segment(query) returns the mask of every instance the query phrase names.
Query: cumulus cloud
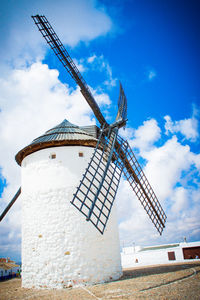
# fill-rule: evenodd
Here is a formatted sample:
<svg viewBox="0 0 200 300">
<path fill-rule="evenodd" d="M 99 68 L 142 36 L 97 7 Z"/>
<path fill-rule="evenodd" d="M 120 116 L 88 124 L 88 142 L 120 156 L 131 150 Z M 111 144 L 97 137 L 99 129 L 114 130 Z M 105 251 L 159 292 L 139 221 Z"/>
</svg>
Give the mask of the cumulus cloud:
<svg viewBox="0 0 200 300">
<path fill-rule="evenodd" d="M 184 146 L 180 144 L 175 136 L 169 140 L 165 142 L 163 146 L 154 148 L 153 150 L 144 153 L 144 156 L 148 163 L 145 168 L 145 172 L 150 179 L 151 177 L 151 182 L 153 186 L 156 190 L 160 199 L 162 200 L 170 197 L 173 191 L 173 188 L 176 183 L 180 181 L 181 175 L 184 170 L 188 170 L 192 163 L 190 149 L 188 145 Z"/>
<path fill-rule="evenodd" d="M 177 133 L 181 133 L 185 138 L 185 139 L 195 142 L 199 136 L 198 130 L 198 126 L 199 122 L 198 119 L 199 115 L 199 111 L 195 108 L 194 107 L 192 117 L 187 119 L 176 121 L 172 121 L 171 117 L 167 115 L 164 118 L 166 122 L 165 125 L 166 134 L 173 133 L 171 134 Z"/>
<path fill-rule="evenodd" d="M 131 128 L 127 127 L 124 131 L 120 131 L 120 133 L 124 138 L 128 139 L 131 146 L 131 147 L 138 148 L 141 152 L 148 151 L 153 147 L 155 142 L 159 140 L 161 135 L 161 130 L 156 120 L 154 119 L 149 119 L 151 120 L 144 121 L 143 124 L 136 129 Z"/>
<path fill-rule="evenodd" d="M 105 9 L 98 1 L 92 0 L 70 0 L 66 1 L 62 0 L 58 0 L 57 2 L 50 0 L 38 1 L 40 0 L 30 1 L 20 0 L 18 1 L 1 1 L 1 13 L 0 24 L 1 44 L 5 46 L 0 48 L 1 62 L 3 61 L 7 63 L 10 62 L 11 66 L 21 66 L 34 61 L 36 57 L 41 59 L 45 53 L 46 46 L 31 18 L 31 15 L 40 14 L 45 15 L 51 23 L 63 43 L 74 47 L 76 45 L 81 41 L 87 42 L 107 33 L 112 29 L 112 22 L 109 16 L 106 14 Z"/>
<path fill-rule="evenodd" d="M 135 131 L 134 135 L 133 146 L 140 149 L 140 151 L 146 151 L 150 149 L 157 140 L 159 140 L 161 132 L 161 131 L 156 120 L 154 119 L 149 119 L 151 120 L 144 121 L 142 125 Z"/>
<path fill-rule="evenodd" d="M 172 208 L 172 212 L 178 214 L 182 211 L 187 209 L 189 205 L 189 197 L 188 193 L 189 191 L 183 187 L 178 187 L 174 189 L 174 192 L 172 196 L 172 202 L 173 200 Z"/>
</svg>

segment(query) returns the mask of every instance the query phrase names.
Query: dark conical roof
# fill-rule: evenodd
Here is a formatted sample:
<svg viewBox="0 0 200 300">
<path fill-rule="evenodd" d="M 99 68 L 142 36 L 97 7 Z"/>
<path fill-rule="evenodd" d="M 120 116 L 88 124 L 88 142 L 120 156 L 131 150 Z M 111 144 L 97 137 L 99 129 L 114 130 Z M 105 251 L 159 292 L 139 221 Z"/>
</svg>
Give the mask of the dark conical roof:
<svg viewBox="0 0 200 300">
<path fill-rule="evenodd" d="M 43 135 L 33 140 L 33 141 L 31 144 L 41 143 L 49 141 L 68 140 L 86 140 L 90 139 L 95 140 L 95 138 L 87 133 L 86 131 L 82 130 L 78 126 L 71 123 L 67 120 L 65 119 L 63 122 L 49 130 Z"/>
<path fill-rule="evenodd" d="M 32 141 L 33 142 L 18 152 L 15 158 L 18 164 L 21 165 L 23 158 L 32 153 L 41 149 L 58 146 L 69 145 L 78 145 L 95 147 L 97 140 L 97 130 L 95 126 L 82 127 L 85 129 L 82 129 L 78 126 L 71 123 L 66 119 L 58 125 L 47 131 L 42 135 Z M 90 133 L 93 132 L 93 134 Z"/>
</svg>

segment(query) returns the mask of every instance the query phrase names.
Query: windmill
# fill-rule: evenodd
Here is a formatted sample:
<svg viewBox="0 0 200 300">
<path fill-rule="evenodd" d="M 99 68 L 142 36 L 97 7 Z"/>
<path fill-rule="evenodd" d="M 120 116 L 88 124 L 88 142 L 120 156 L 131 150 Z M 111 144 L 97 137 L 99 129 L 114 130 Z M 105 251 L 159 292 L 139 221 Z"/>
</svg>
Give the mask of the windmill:
<svg viewBox="0 0 200 300">
<path fill-rule="evenodd" d="M 121 82 L 118 103 L 118 112 L 114 123 L 108 124 L 101 112 L 88 86 L 68 53 L 45 16 L 36 15 L 32 17 L 39 30 L 64 67 L 79 86 L 82 94 L 94 113 L 94 114 L 100 125 L 100 128 L 95 128 L 97 134 L 92 136 L 89 127 L 81 128 L 72 124 L 65 120 L 60 124 L 47 132 L 42 136 L 36 139 L 29 145 L 20 151 L 16 156 L 16 160 L 19 164 L 23 163 L 25 168 L 27 163 L 29 164 L 28 157 L 34 154 L 38 155 L 41 150 L 60 148 L 69 144 L 61 135 L 77 134 L 77 136 L 81 136 L 81 144 L 73 139 L 69 141 L 71 146 L 80 145 L 92 147 L 91 158 L 87 160 L 88 165 L 82 174 L 82 178 L 73 195 L 70 200 L 70 205 L 76 212 L 76 217 L 82 221 L 80 213 L 85 216 L 87 225 L 80 225 L 88 227 L 91 222 L 94 226 L 97 233 L 102 235 L 101 239 L 95 235 L 95 239 L 100 239 L 105 247 L 105 243 L 104 236 L 108 235 L 107 241 L 110 237 L 111 233 L 107 233 L 111 217 L 117 191 L 122 173 L 135 193 L 158 232 L 161 234 L 165 226 L 166 216 L 155 194 L 139 164 L 128 142 L 119 136 L 118 132 L 120 128 L 126 126 L 127 116 L 127 101 Z M 106 278 L 119 278 L 121 272 L 118 263 L 118 271 L 114 270 L 111 276 L 107 275 L 99 279 L 89 280 L 85 280 L 88 282 L 100 282 Z M 20 188 L 0 217 L 0 222 L 21 193 L 21 188 Z M 50 153 L 52 159 L 56 157 L 56 154 Z M 25 286 L 30 287 L 30 276 L 28 282 Z M 24 188 L 24 194 L 26 194 L 26 188 Z M 26 263 L 24 263 L 24 269 L 26 269 Z M 43 235 L 37 235 L 41 238 Z M 30 161 L 33 163 L 35 159 Z M 65 254 L 71 251 L 66 251 Z"/>
</svg>

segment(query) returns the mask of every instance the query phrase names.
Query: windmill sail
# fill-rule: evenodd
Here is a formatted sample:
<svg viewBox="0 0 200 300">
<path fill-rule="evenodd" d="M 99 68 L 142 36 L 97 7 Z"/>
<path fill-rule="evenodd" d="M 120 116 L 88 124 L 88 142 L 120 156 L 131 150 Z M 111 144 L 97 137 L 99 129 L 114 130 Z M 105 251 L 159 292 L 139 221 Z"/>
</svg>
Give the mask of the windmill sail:
<svg viewBox="0 0 200 300">
<path fill-rule="evenodd" d="M 96 228 L 103 234 L 104 230 L 106 226 L 117 191 L 123 168 L 124 164 L 122 162 L 118 153 L 114 149 L 115 141 L 117 140 L 124 152 L 126 150 L 127 146 L 126 142 L 119 137 L 116 132 L 112 130 L 110 133 L 110 139 L 103 137 L 103 129 L 98 140 L 97 145 L 94 152 L 90 162 L 83 177 L 71 203 L 82 213 L 86 216 L 86 221 L 91 221 Z"/>
<path fill-rule="evenodd" d="M 118 120 L 123 120 L 126 116 L 127 101 L 120 83 L 120 91 L 118 105 L 118 111 L 115 123 L 107 128 L 104 125 L 101 133 L 99 137 L 97 145 L 87 169 L 71 203 L 81 211 L 86 216 L 86 220 L 92 222 L 99 231 L 103 234 L 105 227 L 107 223 L 114 200 L 116 195 L 124 164 L 119 155 L 121 152 L 126 153 L 127 143 L 123 139 L 118 136 Z M 120 145 L 118 151 L 116 151 L 115 146 L 116 142 Z"/>
<path fill-rule="evenodd" d="M 153 223 L 160 234 L 161 235 L 164 228 L 165 227 L 166 215 L 159 202 L 155 194 L 144 173 L 133 152 L 129 144 L 128 145 L 126 155 L 126 159 L 125 157 L 124 162 L 126 165 L 126 160 L 128 160 L 130 168 L 131 166 L 131 169 L 123 168 L 123 172 L 126 178 L 130 184 L 137 197 L 141 203 L 148 215 L 152 222 Z"/>
</svg>

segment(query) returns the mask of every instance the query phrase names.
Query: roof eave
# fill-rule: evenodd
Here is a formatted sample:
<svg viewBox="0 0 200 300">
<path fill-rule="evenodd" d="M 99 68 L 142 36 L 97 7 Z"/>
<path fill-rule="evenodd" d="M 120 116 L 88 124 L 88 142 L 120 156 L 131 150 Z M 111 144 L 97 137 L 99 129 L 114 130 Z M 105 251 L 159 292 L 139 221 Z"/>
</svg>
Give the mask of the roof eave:
<svg viewBox="0 0 200 300">
<path fill-rule="evenodd" d="M 16 162 L 21 166 L 22 160 L 27 156 L 33 153 L 42 149 L 54 147 L 67 146 L 80 146 L 91 147 L 95 148 L 98 141 L 93 138 L 90 139 L 92 140 L 56 140 L 50 141 L 34 144 L 29 145 L 24 148 L 17 153 L 15 157 Z"/>
</svg>

